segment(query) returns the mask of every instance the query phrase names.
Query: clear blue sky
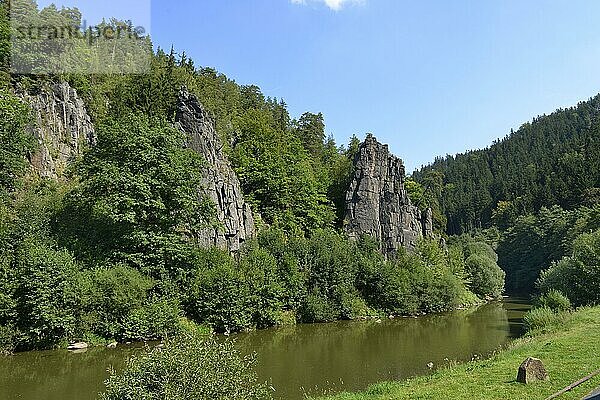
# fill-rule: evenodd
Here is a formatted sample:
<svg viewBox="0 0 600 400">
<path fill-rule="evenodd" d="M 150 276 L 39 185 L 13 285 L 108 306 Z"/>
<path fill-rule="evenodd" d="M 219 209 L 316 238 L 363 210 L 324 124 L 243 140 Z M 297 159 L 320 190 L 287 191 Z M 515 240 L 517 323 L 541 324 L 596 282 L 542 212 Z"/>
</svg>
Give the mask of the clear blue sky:
<svg viewBox="0 0 600 400">
<path fill-rule="evenodd" d="M 242 84 L 258 84 L 266 95 L 285 98 L 294 117 L 305 111 L 324 112 L 328 131 L 341 145 L 353 134 L 363 137 L 365 132 L 372 132 L 406 162 L 408 171 L 438 156 L 486 146 L 537 115 L 551 112 L 556 108 L 574 105 L 600 92 L 600 0 L 552 0 L 442 0 L 432 1 L 378 0 L 199 0 L 153 0 L 151 34 L 156 45 L 186 52 L 200 66 L 214 67 Z M 89 1 L 80 1 L 83 11 Z"/>
</svg>

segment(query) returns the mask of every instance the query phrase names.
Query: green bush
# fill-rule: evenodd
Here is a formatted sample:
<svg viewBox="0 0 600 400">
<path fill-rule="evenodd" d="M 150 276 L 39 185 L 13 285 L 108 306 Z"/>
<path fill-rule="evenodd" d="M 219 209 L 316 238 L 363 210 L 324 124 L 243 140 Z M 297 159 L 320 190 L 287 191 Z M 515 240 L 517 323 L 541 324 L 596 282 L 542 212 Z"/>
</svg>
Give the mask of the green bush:
<svg viewBox="0 0 600 400">
<path fill-rule="evenodd" d="M 490 297 L 500 297 L 504 289 L 505 276 L 504 272 L 493 259 L 489 258 L 486 254 L 475 253 L 466 258 L 465 269 L 469 278 L 469 286 L 470 290 L 481 298 Z"/>
<path fill-rule="evenodd" d="M 55 346 L 64 340 L 72 338 L 78 334 L 78 326 L 81 297 L 77 284 L 77 266 L 71 255 L 67 251 L 54 249 L 51 244 L 41 242 L 28 238 L 19 249 L 18 264 L 18 285 L 15 293 L 17 316 L 17 327 L 26 335 L 26 348 L 46 348 Z"/>
<path fill-rule="evenodd" d="M 214 338 L 197 335 L 186 335 L 167 342 L 163 349 L 158 348 L 139 356 L 135 356 L 128 361 L 125 370 L 119 375 L 113 371 L 106 383 L 106 390 L 101 396 L 101 400 L 145 400 L 150 399 L 173 400 L 227 400 L 234 399 L 247 400 L 271 399 L 270 390 L 265 384 L 260 384 L 252 370 L 255 363 L 255 357 L 241 357 L 231 341 L 217 342 Z"/>
<path fill-rule="evenodd" d="M 548 308 L 556 312 L 567 311 L 571 309 L 571 304 L 570 300 L 559 291 L 554 289 L 552 289 L 538 297 L 535 303 L 535 308 Z"/>
<path fill-rule="evenodd" d="M 0 356 L 12 354 L 22 341 L 23 339 L 21 333 L 12 325 L 5 325 L 7 326 L 0 325 Z"/>
<path fill-rule="evenodd" d="M 573 245 L 573 255 L 562 259 L 558 262 L 553 263 L 550 268 L 542 273 L 538 282 L 538 286 L 542 293 L 547 293 L 553 289 L 568 294 L 568 298 L 575 306 L 600 304 L 600 294 L 597 289 L 600 285 L 600 230 L 591 233 L 580 235 L 575 241 Z"/>
<path fill-rule="evenodd" d="M 244 278 L 238 269 L 233 258 L 226 253 L 217 249 L 202 251 L 198 259 L 199 264 L 195 272 L 195 278 L 189 289 L 186 302 L 186 310 L 188 315 L 197 322 L 208 324 L 219 332 L 234 332 L 246 329 L 252 326 L 253 309 L 251 303 L 252 298 Z"/>
<path fill-rule="evenodd" d="M 308 323 L 323 322 L 332 322 L 339 318 L 339 312 L 326 296 L 315 289 L 314 291 L 307 296 L 299 311 L 299 316 L 302 322 Z"/>
<path fill-rule="evenodd" d="M 528 332 L 535 331 L 540 331 L 545 332 L 553 330 L 565 322 L 568 314 L 563 312 L 558 313 L 546 307 L 534 308 L 524 315 L 524 322 Z"/>
<path fill-rule="evenodd" d="M 123 325 L 133 311 L 142 309 L 148 298 L 150 289 L 154 286 L 154 281 L 134 269 L 121 264 L 112 267 L 83 272 L 80 279 L 83 292 L 84 309 L 86 314 L 84 318 L 86 325 L 85 329 L 93 332 L 98 335 L 109 338 L 125 338 Z"/>
<path fill-rule="evenodd" d="M 279 278 L 277 263 L 274 257 L 266 250 L 255 247 L 249 249 L 239 262 L 239 267 L 247 284 L 250 297 L 250 303 L 253 309 L 252 324 L 259 328 L 263 328 L 277 325 L 282 309 L 285 296 L 285 289 Z"/>
<path fill-rule="evenodd" d="M 155 340 L 172 337 L 181 331 L 180 316 L 181 312 L 178 302 L 173 300 L 158 300 L 149 303 L 140 308 L 133 310 L 124 321 L 120 340 L 141 341 Z"/>
<path fill-rule="evenodd" d="M 407 268 L 402 268 L 398 262 L 371 261 L 366 260 L 361 263 L 361 267 L 359 275 L 359 289 L 369 305 L 373 308 L 381 310 L 387 314 L 403 315 L 414 314 L 419 310 L 419 301 L 418 296 L 411 281 L 411 274 Z"/>
</svg>

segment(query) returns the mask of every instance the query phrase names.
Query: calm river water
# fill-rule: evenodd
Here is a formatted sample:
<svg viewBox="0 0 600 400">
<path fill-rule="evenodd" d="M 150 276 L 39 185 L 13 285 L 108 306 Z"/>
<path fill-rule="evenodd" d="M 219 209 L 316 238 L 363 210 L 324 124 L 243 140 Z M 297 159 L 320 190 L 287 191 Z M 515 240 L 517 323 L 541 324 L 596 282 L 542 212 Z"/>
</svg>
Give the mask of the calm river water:
<svg viewBox="0 0 600 400">
<path fill-rule="evenodd" d="M 522 333 L 522 317 L 529 307 L 526 302 L 513 299 L 507 299 L 474 309 L 424 317 L 362 322 L 341 322 L 328 324 L 302 325 L 281 329 L 264 330 L 235 336 L 239 348 L 243 353 L 255 351 L 259 357 L 257 371 L 262 381 L 268 380 L 276 390 L 275 394 L 278 399 L 300 400 L 306 394 L 313 395 L 363 389 L 371 383 L 388 380 L 397 380 L 430 372 L 429 363 L 439 366 L 447 364 L 449 360 L 468 360 L 475 356 L 484 356 Z M 92 400 L 102 390 L 109 366 L 119 370 L 130 355 L 143 350 L 138 346 L 122 347 L 115 349 L 92 349 L 80 354 L 57 351 L 22 353 L 11 357 L 0 358 L 0 399 L 51 400 Z"/>
</svg>

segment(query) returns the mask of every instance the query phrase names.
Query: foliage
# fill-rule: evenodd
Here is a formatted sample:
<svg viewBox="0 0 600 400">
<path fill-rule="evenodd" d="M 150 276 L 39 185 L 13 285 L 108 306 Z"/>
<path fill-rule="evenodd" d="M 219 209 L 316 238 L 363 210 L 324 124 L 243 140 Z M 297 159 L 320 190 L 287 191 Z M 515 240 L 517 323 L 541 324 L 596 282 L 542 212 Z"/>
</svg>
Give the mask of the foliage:
<svg viewBox="0 0 600 400">
<path fill-rule="evenodd" d="M 77 266 L 71 255 L 66 250 L 56 250 L 52 244 L 28 239 L 24 241 L 18 250 L 16 262 L 17 278 L 17 283 L 14 295 L 16 302 L 16 325 L 26 338 L 25 347 L 46 348 L 55 346 L 64 340 L 75 336 L 78 328 L 78 311 L 80 307 L 80 296 L 76 283 L 76 276 Z"/>
<path fill-rule="evenodd" d="M 546 307 L 536 307 L 525 314 L 524 319 L 525 326 L 529 333 L 536 332 L 548 332 L 556 329 L 563 325 L 569 315 L 563 311 L 556 311 Z"/>
<path fill-rule="evenodd" d="M 557 205 L 570 210 L 589 203 L 600 184 L 600 116 L 600 95 L 571 108 L 561 109 L 551 114 L 534 118 L 532 122 L 523 124 L 518 130 L 495 142 L 488 148 L 436 159 L 433 163 L 414 173 L 413 178 L 423 186 L 429 173 L 436 172 L 442 177 L 441 191 L 438 195 L 442 213 L 448 218 L 447 232 L 452 235 L 467 232 L 475 228 L 488 227 L 494 222 L 502 228 L 509 227 L 517 217 Z"/>
<path fill-rule="evenodd" d="M 113 371 L 106 383 L 106 391 L 99 397 L 104 400 L 116 400 L 129 399 L 133 400 L 154 399 L 172 400 L 185 399 L 196 400 L 241 399 L 254 400 L 271 398 L 270 389 L 264 384 L 260 384 L 252 370 L 255 360 L 253 356 L 242 357 L 237 351 L 231 341 L 219 342 L 210 337 L 195 335 L 187 335 L 167 342 L 164 348 L 155 348 L 140 356 L 134 356 L 128 362 L 124 371 L 120 375 Z"/>
<path fill-rule="evenodd" d="M 123 341 L 159 339 L 176 333 L 179 328 L 180 307 L 176 301 L 156 298 L 152 293 L 156 283 L 136 270 L 123 265 L 110 266 L 112 267 L 80 272 L 79 280 L 82 291 L 82 306 L 84 313 L 82 317 L 84 332 L 90 332 L 103 338 L 113 338 Z"/>
<path fill-rule="evenodd" d="M 207 201 L 199 201 L 200 173 L 201 160 L 197 154 L 191 150 L 184 148 L 185 136 L 160 118 L 149 118 L 141 114 L 132 114 L 118 121 L 108 121 L 98 126 L 98 143 L 84 157 L 78 165 L 77 174 L 79 184 L 67 197 L 60 219 L 62 231 L 58 233 L 65 238 L 64 244 L 72 248 L 80 257 L 111 262 L 125 262 L 158 279 L 166 275 L 174 276 L 183 272 L 177 269 L 177 259 L 188 243 L 192 242 L 199 232 L 210 220 L 213 206 Z"/>
<path fill-rule="evenodd" d="M 459 256 L 455 255 L 452 264 L 456 274 L 463 278 L 472 292 L 481 298 L 497 298 L 501 296 L 504 290 L 505 280 L 505 273 L 498 265 L 498 256 L 491 246 L 468 235 L 463 235 L 453 239 L 455 249 L 453 252 L 459 251 L 463 254 L 464 260 L 461 264 Z"/>
<path fill-rule="evenodd" d="M 26 125 L 29 120 L 29 108 L 6 89 L 0 89 L 0 198 L 15 190 L 18 180 L 24 173 L 28 165 L 25 157 L 35 149 L 35 142 L 32 134 L 25 129 Z"/>
<path fill-rule="evenodd" d="M 554 289 L 566 294 L 571 302 L 576 306 L 595 304 L 600 304 L 600 296 L 597 290 L 600 280 L 600 229 L 594 232 L 580 235 L 574 242 L 572 255 L 564 258 L 559 261 L 552 264 L 550 268 L 542 273 L 537 285 L 543 293 L 548 293 Z"/>
<path fill-rule="evenodd" d="M 543 294 L 536 299 L 535 304 L 535 308 L 546 308 L 550 309 L 555 312 L 567 311 L 571 309 L 571 303 L 569 299 L 559 291 L 551 288 L 548 292 Z"/>
<path fill-rule="evenodd" d="M 217 249 L 210 249 L 199 252 L 198 262 L 188 295 L 186 309 L 189 315 L 195 320 L 209 324 L 216 330 L 220 332 L 226 332 L 242 330 L 251 327 L 252 314 L 250 300 L 250 294 L 241 273 L 236 267 L 235 262 L 231 256 L 225 252 Z"/>
</svg>

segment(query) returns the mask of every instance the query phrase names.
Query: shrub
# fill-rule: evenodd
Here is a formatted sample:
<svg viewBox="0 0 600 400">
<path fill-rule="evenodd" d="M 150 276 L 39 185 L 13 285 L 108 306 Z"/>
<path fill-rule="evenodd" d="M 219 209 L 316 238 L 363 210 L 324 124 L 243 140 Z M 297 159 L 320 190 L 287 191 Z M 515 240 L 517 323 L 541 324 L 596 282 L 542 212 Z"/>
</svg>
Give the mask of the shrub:
<svg viewBox="0 0 600 400">
<path fill-rule="evenodd" d="M 158 300 L 149 303 L 140 308 L 133 310 L 123 323 L 121 340 L 140 341 L 154 340 L 171 337 L 178 333 L 181 327 L 180 322 L 180 315 L 181 313 L 178 302 L 174 300 Z"/>
<path fill-rule="evenodd" d="M 469 277 L 469 286 L 470 290 L 481 298 L 490 297 L 499 297 L 503 293 L 505 278 L 505 272 L 499 267 L 495 261 L 484 254 L 475 253 L 470 255 L 467 259 L 465 265 L 465 269 Z"/>
<path fill-rule="evenodd" d="M 538 282 L 539 289 L 544 293 L 546 293 L 553 289 L 557 290 L 563 293 L 568 293 L 568 297 L 575 306 L 600 304 L 600 294 L 597 289 L 600 285 L 600 230 L 591 233 L 580 235 L 575 241 L 573 245 L 573 255 L 562 259 L 558 262 L 552 264 L 550 268 L 542 273 Z"/>
<path fill-rule="evenodd" d="M 27 336 L 27 347 L 40 348 L 53 347 L 63 340 L 74 337 L 77 332 L 78 314 L 80 308 L 80 300 L 81 296 L 76 285 L 77 269 L 75 262 L 69 252 L 54 249 L 51 244 L 37 241 L 32 239 L 27 239 L 19 249 L 18 264 L 18 273 L 19 281 L 15 294 L 17 314 L 17 327 Z"/>
<path fill-rule="evenodd" d="M 107 338 L 124 338 L 123 325 L 135 310 L 141 310 L 148 298 L 150 289 L 154 286 L 154 281 L 146 277 L 133 268 L 122 265 L 117 265 L 104 269 L 99 269 L 82 273 L 80 278 L 83 292 L 86 325 L 85 329 Z"/>
<path fill-rule="evenodd" d="M 20 332 L 12 325 L 8 325 L 4 326 L 0 325 L 0 356 L 12 354 L 18 346 L 22 339 Z"/>
<path fill-rule="evenodd" d="M 543 294 L 536 300 L 535 305 L 536 308 L 548 308 L 556 312 L 567 311 L 571 308 L 571 304 L 570 300 L 559 291 L 554 289 L 550 289 L 547 293 Z"/>
<path fill-rule="evenodd" d="M 302 322 L 308 323 L 323 322 L 332 322 L 339 318 L 339 313 L 331 303 L 327 297 L 316 289 L 307 296 L 299 311 L 299 315 Z"/>
<path fill-rule="evenodd" d="M 277 263 L 274 257 L 266 250 L 255 247 L 249 250 L 241 259 L 239 266 L 249 290 L 250 299 L 253 309 L 252 323 L 259 328 L 269 327 L 277 324 L 282 309 L 285 289 L 279 279 L 278 272 Z"/>
<path fill-rule="evenodd" d="M 217 249 L 202 251 L 203 256 L 199 257 L 195 277 L 188 294 L 186 302 L 186 313 L 197 322 L 210 324 L 217 332 L 233 332 L 242 330 L 252 326 L 252 312 L 251 297 L 243 276 L 237 268 L 233 259 L 226 253 Z"/>
<path fill-rule="evenodd" d="M 106 383 L 106 391 L 101 396 L 101 400 L 143 400 L 150 399 L 173 400 L 185 399 L 187 400 L 270 399 L 270 389 L 264 384 L 259 384 L 252 368 L 255 363 L 255 357 L 241 357 L 231 341 L 217 342 L 214 338 L 197 335 L 186 335 L 174 340 L 168 341 L 163 349 L 158 348 L 139 356 L 135 356 L 128 361 L 125 370 L 119 375 L 113 371 Z"/>
<path fill-rule="evenodd" d="M 568 314 L 563 312 L 558 313 L 546 307 L 534 308 L 524 315 L 524 322 L 528 332 L 535 331 L 539 331 L 546 332 L 554 329 L 561 325 L 566 321 Z"/>
</svg>

